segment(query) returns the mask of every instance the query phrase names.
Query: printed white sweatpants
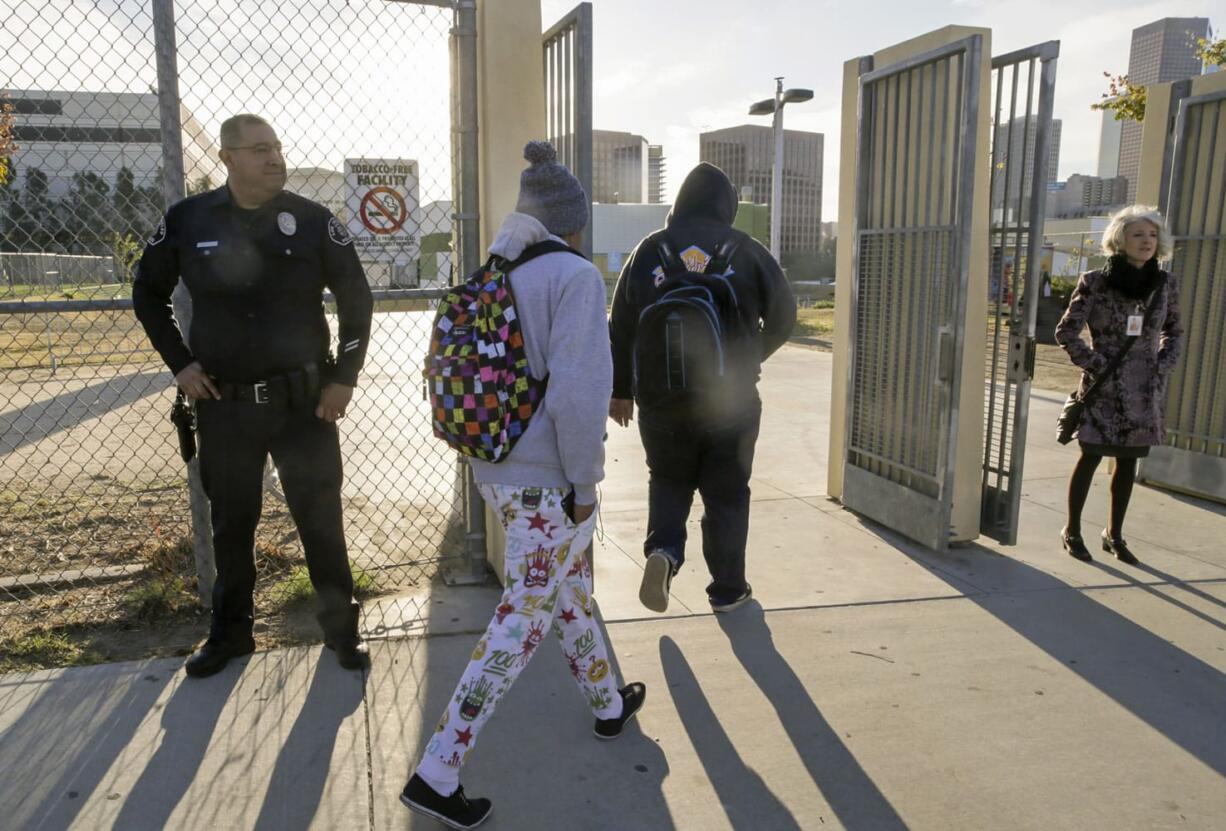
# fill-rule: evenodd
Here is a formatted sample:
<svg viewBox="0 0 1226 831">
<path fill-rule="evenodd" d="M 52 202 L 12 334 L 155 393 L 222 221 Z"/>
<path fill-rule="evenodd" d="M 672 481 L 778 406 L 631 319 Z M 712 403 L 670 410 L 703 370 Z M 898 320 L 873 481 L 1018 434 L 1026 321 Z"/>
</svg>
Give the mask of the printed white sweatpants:
<svg viewBox="0 0 1226 831">
<path fill-rule="evenodd" d="M 570 671 L 597 718 L 615 718 L 621 714 L 622 701 L 594 610 L 590 565 L 583 553 L 593 537 L 597 512 L 576 527 L 566 515 L 561 502 L 568 492 L 561 489 L 485 484 L 480 487 L 485 500 L 499 516 L 506 531 L 505 588 L 502 598 L 425 750 L 416 772 L 444 796 L 453 792 L 459 783 L 460 768 L 477 742 L 475 738 L 543 640 L 548 627 L 558 639 Z"/>
</svg>

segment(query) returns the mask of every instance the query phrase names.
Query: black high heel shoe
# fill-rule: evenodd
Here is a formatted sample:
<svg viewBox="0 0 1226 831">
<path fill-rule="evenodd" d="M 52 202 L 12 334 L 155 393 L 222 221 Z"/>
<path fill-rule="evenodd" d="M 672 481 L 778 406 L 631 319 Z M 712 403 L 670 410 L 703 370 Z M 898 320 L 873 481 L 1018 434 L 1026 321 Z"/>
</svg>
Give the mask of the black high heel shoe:
<svg viewBox="0 0 1226 831">
<path fill-rule="evenodd" d="M 1103 550 L 1114 555 L 1116 559 L 1123 563 L 1131 565 L 1136 565 L 1139 561 L 1129 549 L 1125 541 L 1121 538 L 1113 538 L 1108 531 L 1104 530 L 1101 536 Z"/>
<path fill-rule="evenodd" d="M 1085 562 L 1092 562 L 1092 557 L 1083 540 L 1080 536 L 1069 535 L 1067 532 L 1062 530 L 1061 535 L 1061 540 L 1065 551 L 1073 558 Z"/>
</svg>

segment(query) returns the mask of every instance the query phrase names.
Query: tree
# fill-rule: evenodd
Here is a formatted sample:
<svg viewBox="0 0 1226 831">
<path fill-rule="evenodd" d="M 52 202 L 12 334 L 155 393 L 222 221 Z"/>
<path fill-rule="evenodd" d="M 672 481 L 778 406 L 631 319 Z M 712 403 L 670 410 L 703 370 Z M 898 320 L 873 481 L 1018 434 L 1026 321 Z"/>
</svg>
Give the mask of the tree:
<svg viewBox="0 0 1226 831">
<path fill-rule="evenodd" d="M 194 180 L 188 181 L 185 192 L 187 196 L 192 196 L 207 192 L 214 189 L 214 187 L 209 176 L 205 174 Z"/>
<path fill-rule="evenodd" d="M 825 278 L 834 279 L 836 275 L 837 259 L 837 238 L 828 236 L 822 239 L 820 247 L 820 254 L 817 272 L 818 278 Z"/>
<path fill-rule="evenodd" d="M 1203 38 L 1198 38 L 1197 42 L 1196 55 L 1201 59 L 1203 64 L 1215 66 L 1226 66 L 1226 38 L 1221 38 L 1213 41 Z"/>
<path fill-rule="evenodd" d="M 1146 87 L 1132 84 L 1126 75 L 1113 75 L 1109 72 L 1102 73 L 1109 81 L 1108 91 L 1101 96 L 1102 100 L 1091 105 L 1091 109 L 1113 112 L 1115 120 L 1120 121 L 1130 120 L 1138 122 L 1144 122 L 1147 96 Z M 1226 38 L 1213 41 L 1198 37 L 1195 54 L 1205 65 L 1226 66 Z"/>
<path fill-rule="evenodd" d="M 1130 120 L 1140 122 L 1144 121 L 1146 102 L 1146 87 L 1134 85 L 1129 82 L 1127 75 L 1112 76 L 1109 72 L 1103 72 L 1104 76 L 1109 79 L 1109 87 L 1107 92 L 1102 94 L 1102 101 L 1092 104 L 1090 109 L 1113 112 L 1115 120 L 1120 121 Z"/>
<path fill-rule="evenodd" d="M 144 245 L 140 238 L 130 234 L 113 233 L 111 237 L 111 252 L 116 271 L 115 276 L 119 284 L 130 282 L 135 275 L 136 268 L 143 254 Z"/>
<path fill-rule="evenodd" d="M 134 175 L 128 167 L 124 165 L 116 175 L 115 187 L 112 194 L 114 209 L 120 221 L 119 231 L 125 235 L 133 232 L 139 222 L 139 205 Z"/>
<path fill-rule="evenodd" d="M 111 253 L 110 241 L 119 224 L 119 218 L 110 198 L 110 188 L 102 176 L 93 172 L 77 172 L 73 177 L 70 191 L 64 205 L 67 220 L 64 225 L 62 243 L 65 249 L 74 253 L 104 255 Z"/>
<path fill-rule="evenodd" d="M 11 184 L 14 172 L 12 157 L 19 147 L 13 139 L 13 106 L 8 100 L 8 91 L 0 91 L 0 187 L 7 187 Z"/>
<path fill-rule="evenodd" d="M 62 223 L 62 219 L 56 203 L 49 195 L 49 179 L 41 169 L 31 168 L 25 172 L 25 186 L 21 194 L 20 205 L 20 217 L 17 227 L 17 241 L 19 250 L 30 250 L 46 252 L 64 250 L 56 246 Z"/>
</svg>

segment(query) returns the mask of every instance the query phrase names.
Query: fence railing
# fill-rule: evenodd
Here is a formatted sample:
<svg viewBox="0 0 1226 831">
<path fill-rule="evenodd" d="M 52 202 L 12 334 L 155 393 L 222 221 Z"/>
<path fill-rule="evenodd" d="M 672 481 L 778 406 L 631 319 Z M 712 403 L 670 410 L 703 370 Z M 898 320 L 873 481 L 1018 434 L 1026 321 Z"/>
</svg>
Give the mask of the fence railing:
<svg viewBox="0 0 1226 831">
<path fill-rule="evenodd" d="M 355 401 L 341 427 L 346 476 L 343 497 L 350 552 L 363 592 L 395 591 L 426 583 L 453 561 L 460 573 L 480 570 L 480 510 L 468 511 L 463 469 L 454 454 L 431 436 L 419 376 L 437 289 L 402 288 L 446 283 L 476 256 L 475 4 L 471 1 L 414 3 L 377 0 L 311 0 L 293 5 L 262 0 L 196 0 L 80 3 L 55 0 L 13 7 L 0 34 L 0 108 L 15 146 L 0 191 L 0 461 L 0 637 L 18 627 L 52 627 L 122 617 L 154 596 L 193 600 L 196 570 L 184 467 L 168 417 L 172 380 L 130 311 L 130 273 L 168 202 L 224 183 L 216 140 L 221 121 L 240 111 L 268 118 L 285 147 L 289 189 L 328 207 L 346 224 L 355 220 L 353 162 L 378 158 L 411 163 L 416 177 L 402 216 L 403 244 L 393 258 L 370 257 L 364 264 L 377 298 L 370 350 Z M 257 543 L 258 607 L 267 610 L 304 586 L 296 535 L 271 470 Z"/>
</svg>

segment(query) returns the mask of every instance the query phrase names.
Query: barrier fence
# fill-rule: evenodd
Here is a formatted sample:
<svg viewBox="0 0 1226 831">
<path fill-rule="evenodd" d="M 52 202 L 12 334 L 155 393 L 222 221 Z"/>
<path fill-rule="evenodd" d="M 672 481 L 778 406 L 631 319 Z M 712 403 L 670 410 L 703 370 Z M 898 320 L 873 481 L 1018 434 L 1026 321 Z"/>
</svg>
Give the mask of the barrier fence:
<svg viewBox="0 0 1226 831">
<path fill-rule="evenodd" d="M 450 562 L 472 569 L 463 472 L 454 454 L 431 436 L 419 377 L 435 300 L 458 266 L 467 217 L 452 228 L 458 202 L 475 187 L 476 167 L 460 171 L 461 144 L 476 135 L 462 114 L 475 102 L 475 75 L 458 71 L 458 37 L 475 38 L 469 3 L 409 3 L 378 0 L 308 0 L 297 5 L 253 0 L 108 1 L 86 4 L 56 0 L 43 4 L 19 4 L 7 12 L 0 45 L 6 167 L 0 183 L 0 517 L 0 639 L 37 628 L 129 621 L 194 606 L 197 585 L 186 472 L 169 418 L 172 380 L 130 311 L 134 264 L 169 200 L 222 185 L 216 138 L 221 121 L 238 111 L 260 113 L 278 130 L 289 171 L 289 189 L 327 206 L 353 229 L 361 210 L 353 169 L 383 161 L 409 171 L 398 186 L 393 244 L 360 248 L 376 297 L 371 347 L 350 414 L 341 422 L 346 530 L 359 587 L 364 594 L 389 593 L 427 584 Z M 273 612 L 310 594 L 297 537 L 270 467 L 257 546 L 257 609 Z"/>
</svg>

